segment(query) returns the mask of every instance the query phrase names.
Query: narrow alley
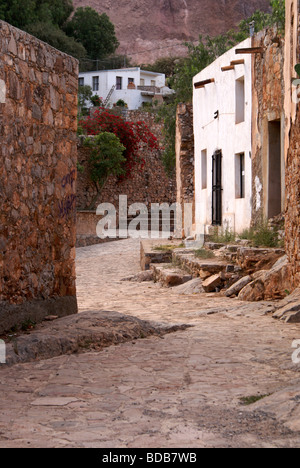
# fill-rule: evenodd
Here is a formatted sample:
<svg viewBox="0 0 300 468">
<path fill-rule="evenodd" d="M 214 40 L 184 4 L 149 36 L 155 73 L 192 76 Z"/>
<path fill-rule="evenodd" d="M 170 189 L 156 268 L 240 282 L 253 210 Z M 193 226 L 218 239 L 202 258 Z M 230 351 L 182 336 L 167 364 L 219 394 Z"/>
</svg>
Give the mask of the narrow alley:
<svg viewBox="0 0 300 468">
<path fill-rule="evenodd" d="M 108 347 L 101 351 L 85 350 L 81 353 L 59 356 L 50 359 L 19 364 L 0 370 L 0 447 L 82 447 L 109 448 L 238 447 L 300 447 L 300 415 L 298 402 L 300 397 L 299 365 L 292 362 L 292 342 L 300 337 L 300 326 L 274 320 L 268 312 L 272 309 L 272 303 L 246 303 L 212 294 L 184 295 L 173 289 L 162 288 L 159 283 L 147 282 L 142 283 L 123 281 L 129 276 L 139 272 L 139 241 L 130 239 L 77 249 L 77 294 L 80 313 L 87 312 L 111 311 L 162 324 L 187 324 L 188 328 L 161 337 L 155 336 Z M 257 396 L 265 397 L 248 406 L 242 403 Z"/>
</svg>

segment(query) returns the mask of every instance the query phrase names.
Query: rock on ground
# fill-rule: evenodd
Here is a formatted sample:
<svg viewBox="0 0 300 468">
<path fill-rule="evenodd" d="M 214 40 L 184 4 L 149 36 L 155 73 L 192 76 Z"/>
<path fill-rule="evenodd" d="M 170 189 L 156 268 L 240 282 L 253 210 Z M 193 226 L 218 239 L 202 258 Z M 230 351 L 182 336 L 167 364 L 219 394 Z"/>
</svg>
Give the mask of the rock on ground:
<svg viewBox="0 0 300 468">
<path fill-rule="evenodd" d="M 6 365 L 10 365 L 18 363 L 50 358 L 56 356 L 87 351 L 92 349 L 97 350 L 101 350 L 106 347 L 151 336 L 162 336 L 167 333 L 187 328 L 186 326 L 170 326 L 152 323 L 133 317 L 124 315 L 116 312 L 98 311 L 89 311 L 75 315 L 62 318 L 50 323 L 39 325 L 35 331 L 21 335 L 13 339 L 6 347 Z"/>
<path fill-rule="evenodd" d="M 276 311 L 273 315 L 274 318 L 282 320 L 288 323 L 300 323 L 300 288 L 298 288 L 294 291 L 283 300 L 279 304 Z"/>
<path fill-rule="evenodd" d="M 286 291 L 291 288 L 290 277 L 290 266 L 286 255 L 281 257 L 270 270 L 262 270 L 260 275 L 258 271 L 255 275 L 256 279 L 242 289 L 239 294 L 239 299 L 245 301 L 253 301 L 251 302 L 266 300 L 283 299 L 286 295 Z"/>
</svg>

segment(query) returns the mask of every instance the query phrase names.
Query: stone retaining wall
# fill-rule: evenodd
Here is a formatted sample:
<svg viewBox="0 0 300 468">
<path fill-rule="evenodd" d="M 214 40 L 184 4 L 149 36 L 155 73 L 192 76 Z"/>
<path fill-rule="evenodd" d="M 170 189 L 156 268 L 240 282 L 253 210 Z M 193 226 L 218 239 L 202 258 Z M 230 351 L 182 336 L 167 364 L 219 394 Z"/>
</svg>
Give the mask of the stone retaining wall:
<svg viewBox="0 0 300 468">
<path fill-rule="evenodd" d="M 76 198 L 75 193 L 77 150 L 76 130 L 77 126 L 78 61 L 54 49 L 48 45 L 0 20 L 0 201 L 1 205 L 0 220 L 0 332 L 26 320 L 39 321 L 49 314 L 61 316 L 77 312 L 75 281 Z"/>
<path fill-rule="evenodd" d="M 90 176 L 88 161 L 91 150 L 79 143 L 78 154 L 78 161 L 84 170 L 78 173 L 77 188 L 77 210 L 95 210 L 100 203 L 111 203 L 118 206 L 119 200 L 119 195 L 127 195 L 128 199 L 128 205 L 139 202 L 144 203 L 149 207 L 151 203 L 172 203 L 176 201 L 175 187 L 176 185 L 174 177 L 169 178 L 166 174 L 162 163 L 160 151 L 151 152 L 147 149 L 143 151 L 143 157 L 146 162 L 143 172 L 136 171 L 131 178 L 119 183 L 116 176 L 111 176 L 106 183 L 101 193 L 97 197 L 97 192 Z M 158 139 L 162 145 L 162 125 L 156 122 L 156 115 L 150 113 L 138 111 L 128 111 L 125 118 L 130 121 L 145 121 L 149 129 Z"/>
<path fill-rule="evenodd" d="M 109 177 L 102 191 L 98 195 L 90 176 L 89 163 L 90 149 L 83 146 L 82 139 L 78 144 L 78 162 L 83 167 L 83 171 L 78 172 L 77 187 L 77 209 L 78 213 L 77 234 L 77 245 L 80 246 L 88 245 L 99 241 L 96 236 L 96 225 L 100 218 L 95 216 L 95 211 L 98 205 L 102 203 L 110 203 L 114 205 L 118 215 L 119 211 L 119 195 L 126 195 L 128 207 L 134 203 L 144 203 L 147 207 L 149 214 L 152 203 L 167 203 L 170 205 L 176 201 L 176 183 L 175 176 L 170 177 L 166 174 L 161 157 L 161 150 L 155 151 L 154 152 L 147 149 L 142 150 L 145 161 L 145 165 L 142 172 L 136 171 L 131 178 L 121 182 L 114 176 Z M 126 120 L 131 121 L 145 121 L 151 132 L 155 135 L 162 147 L 162 124 L 157 122 L 155 114 L 142 111 L 127 111 L 125 115 Z"/>
</svg>

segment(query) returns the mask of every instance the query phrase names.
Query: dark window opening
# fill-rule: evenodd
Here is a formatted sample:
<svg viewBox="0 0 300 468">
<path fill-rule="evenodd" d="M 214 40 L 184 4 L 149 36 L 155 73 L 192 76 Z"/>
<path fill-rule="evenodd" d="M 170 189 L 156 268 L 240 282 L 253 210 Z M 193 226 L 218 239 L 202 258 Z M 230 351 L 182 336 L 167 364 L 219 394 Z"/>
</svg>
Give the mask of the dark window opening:
<svg viewBox="0 0 300 468">
<path fill-rule="evenodd" d="M 122 90 L 122 77 L 116 77 L 116 89 L 118 90 Z"/>
<path fill-rule="evenodd" d="M 218 150 L 214 154 L 212 158 L 212 225 L 217 225 L 221 226 L 222 222 L 222 151 Z"/>
</svg>

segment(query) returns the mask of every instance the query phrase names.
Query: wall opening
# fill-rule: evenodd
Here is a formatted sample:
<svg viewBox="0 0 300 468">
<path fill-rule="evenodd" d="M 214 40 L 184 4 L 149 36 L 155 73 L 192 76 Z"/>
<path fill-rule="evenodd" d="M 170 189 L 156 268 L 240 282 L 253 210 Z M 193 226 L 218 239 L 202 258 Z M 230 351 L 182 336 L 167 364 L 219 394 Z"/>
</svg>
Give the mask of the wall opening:
<svg viewBox="0 0 300 468">
<path fill-rule="evenodd" d="M 94 91 L 99 91 L 99 76 L 95 76 L 92 78 L 93 90 Z"/>
<path fill-rule="evenodd" d="M 202 150 L 201 153 L 201 188 L 203 189 L 207 189 L 207 150 Z"/>
<path fill-rule="evenodd" d="M 222 151 L 218 149 L 214 154 L 212 158 L 212 225 L 217 225 L 222 226 Z"/>
<path fill-rule="evenodd" d="M 122 90 L 122 77 L 118 77 L 117 75 L 116 80 L 116 89 L 118 90 Z"/>
<path fill-rule="evenodd" d="M 235 197 L 236 199 L 240 199 L 245 198 L 245 153 L 235 154 Z"/>
<path fill-rule="evenodd" d="M 240 79 L 236 80 L 235 93 L 236 91 L 236 124 L 238 124 L 245 121 L 245 77 L 241 77 Z"/>
<path fill-rule="evenodd" d="M 280 214 L 282 210 L 282 198 L 281 191 L 282 187 L 281 176 L 281 121 L 269 121 L 268 124 L 268 139 L 269 143 L 268 148 L 268 218 L 272 218 Z"/>
</svg>

